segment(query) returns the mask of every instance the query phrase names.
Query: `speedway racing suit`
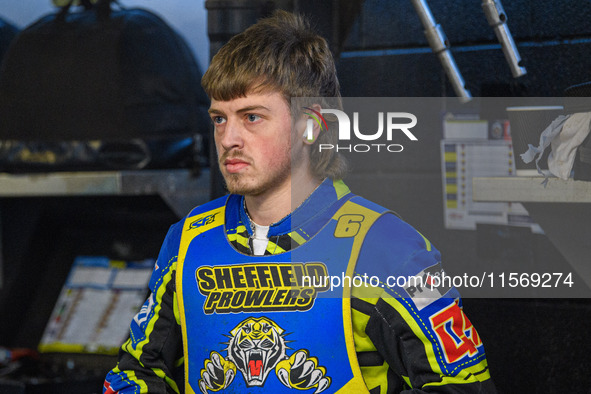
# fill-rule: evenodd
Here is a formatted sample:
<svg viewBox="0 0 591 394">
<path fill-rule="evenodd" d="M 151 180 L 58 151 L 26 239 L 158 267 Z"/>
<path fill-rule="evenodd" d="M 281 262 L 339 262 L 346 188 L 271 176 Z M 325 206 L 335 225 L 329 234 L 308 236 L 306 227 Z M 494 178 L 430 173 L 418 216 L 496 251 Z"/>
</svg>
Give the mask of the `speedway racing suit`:
<svg viewBox="0 0 591 394">
<path fill-rule="evenodd" d="M 314 389 L 318 392 L 371 393 L 495 393 L 482 342 L 477 332 L 463 312 L 460 296 L 454 288 L 443 284 L 429 287 L 423 282 L 396 283 L 387 278 L 401 277 L 431 280 L 442 273 L 440 254 L 422 235 L 391 212 L 352 194 L 343 182 L 327 179 L 292 214 L 270 227 L 264 257 L 253 256 L 252 230 L 242 196 L 230 195 L 196 208 L 187 218 L 171 227 L 162 246 L 150 283 L 151 294 L 131 324 L 130 337 L 121 348 L 118 365 L 106 377 L 104 393 L 261 392 L 273 392 Z M 344 283 L 347 273 L 363 286 L 349 285 L 343 316 L 338 308 L 327 307 L 334 299 L 321 300 L 322 292 L 328 294 L 328 282 L 307 290 L 295 276 L 300 270 L 319 279 L 331 270 L 328 260 L 341 249 L 352 257 L 340 274 Z M 289 264 L 276 262 L 273 258 L 294 252 Z M 316 325 L 310 325 L 305 316 L 315 310 L 320 314 L 312 315 Z M 184 238 L 187 231 L 199 233 L 195 240 Z M 360 378 L 367 388 L 353 385 L 354 377 Z M 286 283 L 293 287 L 280 290 L 272 288 Z M 310 261 L 306 253 L 322 257 Z M 353 341 L 333 339 L 344 335 Z M 309 251 L 299 256 L 297 250 Z"/>
</svg>

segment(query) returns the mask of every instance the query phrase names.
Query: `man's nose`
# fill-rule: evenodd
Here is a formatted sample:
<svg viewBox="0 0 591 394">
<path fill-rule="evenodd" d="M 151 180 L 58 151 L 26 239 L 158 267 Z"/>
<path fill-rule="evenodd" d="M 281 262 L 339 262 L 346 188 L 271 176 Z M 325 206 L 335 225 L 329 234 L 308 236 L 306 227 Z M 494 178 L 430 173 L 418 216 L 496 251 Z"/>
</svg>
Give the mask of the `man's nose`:
<svg viewBox="0 0 591 394">
<path fill-rule="evenodd" d="M 232 120 L 228 119 L 222 133 L 220 133 L 219 142 L 226 151 L 233 149 L 242 149 L 244 144 L 243 133 L 242 127 L 236 120 Z"/>
</svg>

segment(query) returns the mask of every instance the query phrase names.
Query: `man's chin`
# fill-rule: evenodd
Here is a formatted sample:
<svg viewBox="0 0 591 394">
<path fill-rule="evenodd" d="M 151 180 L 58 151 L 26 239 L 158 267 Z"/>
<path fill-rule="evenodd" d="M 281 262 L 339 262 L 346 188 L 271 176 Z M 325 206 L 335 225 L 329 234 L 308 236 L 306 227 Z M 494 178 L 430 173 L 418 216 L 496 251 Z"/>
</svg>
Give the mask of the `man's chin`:
<svg viewBox="0 0 591 394">
<path fill-rule="evenodd" d="M 238 176 L 236 176 L 232 175 L 224 175 L 225 182 L 227 190 L 232 194 L 255 196 L 261 194 L 262 190 L 255 185 L 244 184 L 246 183 Z"/>
</svg>

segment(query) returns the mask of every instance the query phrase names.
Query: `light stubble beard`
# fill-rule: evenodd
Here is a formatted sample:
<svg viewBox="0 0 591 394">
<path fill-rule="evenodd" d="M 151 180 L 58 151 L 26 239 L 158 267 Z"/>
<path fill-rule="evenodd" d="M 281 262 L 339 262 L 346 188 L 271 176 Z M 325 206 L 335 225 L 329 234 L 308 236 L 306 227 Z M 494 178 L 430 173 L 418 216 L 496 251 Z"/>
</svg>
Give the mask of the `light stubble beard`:
<svg viewBox="0 0 591 394">
<path fill-rule="evenodd" d="M 241 151 L 231 151 L 223 154 L 219 161 L 219 166 L 225 182 L 227 190 L 232 194 L 248 196 L 258 196 L 278 185 L 291 175 L 291 160 L 281 162 L 279 168 L 274 168 L 271 173 L 265 173 L 256 178 L 252 176 L 238 173 L 234 174 L 227 173 L 223 164 L 226 159 L 241 159 L 247 161 L 252 169 L 254 165 Z"/>
</svg>

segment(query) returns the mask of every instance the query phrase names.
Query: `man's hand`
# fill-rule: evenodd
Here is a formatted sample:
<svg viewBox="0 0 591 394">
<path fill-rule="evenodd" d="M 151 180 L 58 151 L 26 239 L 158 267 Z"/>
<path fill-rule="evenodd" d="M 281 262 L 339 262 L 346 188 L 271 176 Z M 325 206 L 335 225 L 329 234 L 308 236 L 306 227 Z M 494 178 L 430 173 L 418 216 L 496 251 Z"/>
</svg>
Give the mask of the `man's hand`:
<svg viewBox="0 0 591 394">
<path fill-rule="evenodd" d="M 325 376 L 327 370 L 323 367 L 318 365 L 318 360 L 314 357 L 309 357 L 307 350 L 299 350 L 290 356 L 289 358 L 278 363 L 275 369 L 278 379 L 287 387 L 301 390 L 305 390 L 316 387 L 315 393 L 320 393 L 330 386 L 331 379 Z"/>
<path fill-rule="evenodd" d="M 218 353 L 213 350 L 210 354 L 210 359 L 205 360 L 204 367 L 201 371 L 201 378 L 199 381 L 199 387 L 202 393 L 205 394 L 210 390 L 215 392 L 226 388 L 231 384 L 236 374 L 236 367 L 234 363 L 228 360 L 226 360 Z"/>
</svg>

